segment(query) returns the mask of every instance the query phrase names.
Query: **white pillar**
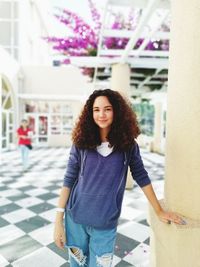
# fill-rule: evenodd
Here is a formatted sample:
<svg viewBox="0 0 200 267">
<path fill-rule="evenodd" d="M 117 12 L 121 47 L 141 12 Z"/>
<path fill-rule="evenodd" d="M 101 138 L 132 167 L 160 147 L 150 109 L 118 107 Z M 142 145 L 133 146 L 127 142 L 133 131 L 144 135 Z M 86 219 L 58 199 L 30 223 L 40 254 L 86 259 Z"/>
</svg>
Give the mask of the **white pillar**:
<svg viewBox="0 0 200 267">
<path fill-rule="evenodd" d="M 166 142 L 166 162 L 165 195 L 165 204 L 168 209 L 186 216 L 187 225 L 179 227 L 175 225 L 168 225 L 159 221 L 151 209 L 150 216 L 151 225 L 153 230 L 152 235 L 152 258 L 151 267 L 167 267 L 171 266 L 176 267 L 200 267 L 200 255 L 199 251 L 200 245 L 200 140 L 199 142 L 200 134 L 200 77 L 199 73 L 200 67 L 200 31 L 197 29 L 200 22 L 200 4 L 199 0 L 172 0 L 172 8 L 171 41 L 170 46 L 169 79 L 167 115 Z"/>
<path fill-rule="evenodd" d="M 0 73 L 0 157 L 1 159 L 2 147 L 2 77 Z"/>
<path fill-rule="evenodd" d="M 155 110 L 154 125 L 154 129 L 153 146 L 153 152 L 156 152 L 161 153 L 161 146 L 163 135 L 163 111 L 162 104 L 161 102 L 157 102 L 156 104 L 155 102 Z"/>
<path fill-rule="evenodd" d="M 113 90 L 119 91 L 121 94 L 128 98 L 130 89 L 130 67 L 127 65 L 129 64 L 116 64 L 112 66 L 111 88 Z M 129 170 L 127 178 L 126 189 L 132 189 L 133 187 L 133 179 Z"/>
<path fill-rule="evenodd" d="M 129 96 L 130 84 L 130 67 L 127 65 L 129 64 L 114 64 L 112 67 L 111 87 L 112 90 L 115 90 L 128 96 Z"/>
</svg>

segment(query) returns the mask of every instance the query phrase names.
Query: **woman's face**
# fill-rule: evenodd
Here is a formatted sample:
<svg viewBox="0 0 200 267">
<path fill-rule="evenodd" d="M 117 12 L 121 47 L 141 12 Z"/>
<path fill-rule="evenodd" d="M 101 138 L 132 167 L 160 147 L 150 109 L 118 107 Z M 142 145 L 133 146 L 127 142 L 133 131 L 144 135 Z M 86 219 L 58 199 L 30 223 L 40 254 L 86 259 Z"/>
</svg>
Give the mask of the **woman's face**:
<svg viewBox="0 0 200 267">
<path fill-rule="evenodd" d="M 113 121 L 114 114 L 112 105 L 111 104 L 106 96 L 100 96 L 96 98 L 93 105 L 93 116 L 94 122 L 100 127 L 98 128 L 110 130 L 111 125 Z"/>
<path fill-rule="evenodd" d="M 28 127 L 28 121 L 24 120 L 21 122 L 22 127 L 24 128 Z"/>
</svg>

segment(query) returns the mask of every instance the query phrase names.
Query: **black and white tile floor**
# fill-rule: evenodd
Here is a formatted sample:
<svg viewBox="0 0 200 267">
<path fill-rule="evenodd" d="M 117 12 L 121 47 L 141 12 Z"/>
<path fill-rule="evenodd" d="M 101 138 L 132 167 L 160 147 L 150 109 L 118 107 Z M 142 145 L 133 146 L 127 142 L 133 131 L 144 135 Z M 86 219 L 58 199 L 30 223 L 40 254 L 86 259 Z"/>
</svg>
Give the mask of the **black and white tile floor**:
<svg viewBox="0 0 200 267">
<path fill-rule="evenodd" d="M 21 164 L 18 151 L 5 152 L 0 155 L 1 159 L 0 168 L 0 267 L 50 267 L 69 266 L 67 250 L 64 252 L 56 248 L 53 242 L 53 224 L 59 191 L 61 186 L 66 165 L 66 161 L 69 149 L 61 148 L 39 148 L 31 151 L 30 158 L 30 167 L 28 171 L 24 173 L 21 172 Z M 120 267 L 149 267 L 149 227 L 146 221 L 147 211 L 147 202 L 141 189 L 135 185 L 133 190 L 125 192 L 121 217 L 119 223 L 113 266 Z M 153 185 L 158 197 L 161 198 L 163 194 L 163 170 L 164 158 L 160 155 L 149 153 L 145 150 L 141 150 L 144 164 L 152 180 Z"/>
</svg>

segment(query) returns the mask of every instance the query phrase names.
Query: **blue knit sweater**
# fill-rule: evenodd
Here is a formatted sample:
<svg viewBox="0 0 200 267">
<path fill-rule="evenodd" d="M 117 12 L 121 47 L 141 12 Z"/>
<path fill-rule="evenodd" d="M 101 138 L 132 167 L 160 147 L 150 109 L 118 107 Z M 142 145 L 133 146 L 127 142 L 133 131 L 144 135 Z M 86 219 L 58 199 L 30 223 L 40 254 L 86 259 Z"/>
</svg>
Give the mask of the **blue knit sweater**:
<svg viewBox="0 0 200 267">
<path fill-rule="evenodd" d="M 108 229 L 116 227 L 121 211 L 122 203 L 126 182 L 128 166 L 129 166 L 133 177 L 139 186 L 143 187 L 151 183 L 147 172 L 144 167 L 140 154 L 139 147 L 136 142 L 129 152 L 114 151 L 106 157 L 101 156 L 96 150 L 86 150 L 78 149 L 74 144 L 71 149 L 64 180 L 63 186 L 71 188 L 70 196 L 67 204 L 66 209 L 76 223 L 84 224 L 90 226 L 101 229 Z"/>
</svg>

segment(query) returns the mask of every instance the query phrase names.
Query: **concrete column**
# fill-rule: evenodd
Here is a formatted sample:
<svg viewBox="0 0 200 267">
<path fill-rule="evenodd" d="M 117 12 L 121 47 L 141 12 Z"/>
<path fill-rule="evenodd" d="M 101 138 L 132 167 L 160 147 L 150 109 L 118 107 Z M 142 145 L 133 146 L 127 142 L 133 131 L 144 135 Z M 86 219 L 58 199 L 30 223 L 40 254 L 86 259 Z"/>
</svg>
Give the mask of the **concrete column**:
<svg viewBox="0 0 200 267">
<path fill-rule="evenodd" d="M 161 102 L 157 102 L 156 104 L 155 102 L 155 110 L 154 125 L 154 129 L 153 146 L 153 152 L 161 153 L 161 144 L 163 136 L 163 124 L 162 126 L 163 120 L 163 113 L 162 104 Z"/>
<path fill-rule="evenodd" d="M 152 211 L 150 213 L 150 223 L 152 227 L 152 258 L 151 267 L 167 267 L 171 266 L 176 267 L 200 267 L 200 254 L 199 252 L 200 244 L 200 145 L 199 136 L 200 138 L 200 88 L 200 77 L 199 73 L 200 69 L 200 32 L 197 26 L 200 22 L 200 4 L 199 0 L 172 0 L 172 15 L 169 72 L 168 105 L 167 111 L 166 160 L 165 197 L 164 204 L 168 209 L 184 215 L 187 222 L 186 226 L 167 225 L 160 222 Z"/>
<path fill-rule="evenodd" d="M 130 87 L 130 69 L 128 65 L 129 64 L 114 64 L 112 67 L 111 87 L 112 90 L 120 91 L 119 92 L 123 95 L 126 97 L 130 96 L 129 95 Z M 127 181 L 126 185 L 126 189 L 132 189 L 133 187 L 133 179 L 130 173 L 130 171 L 128 171 Z"/>
<path fill-rule="evenodd" d="M 118 91 L 121 93 L 127 95 L 125 96 L 129 96 L 130 86 L 130 66 L 129 68 L 128 64 L 114 64 L 112 67 L 111 85 L 111 89 L 114 90 Z"/>
<path fill-rule="evenodd" d="M 1 160 L 2 145 L 2 76 L 0 73 L 0 158 Z"/>
</svg>

